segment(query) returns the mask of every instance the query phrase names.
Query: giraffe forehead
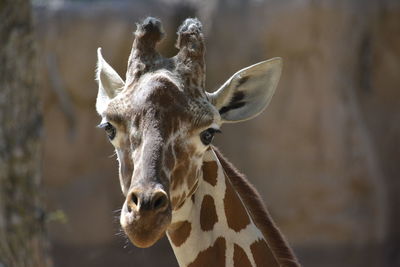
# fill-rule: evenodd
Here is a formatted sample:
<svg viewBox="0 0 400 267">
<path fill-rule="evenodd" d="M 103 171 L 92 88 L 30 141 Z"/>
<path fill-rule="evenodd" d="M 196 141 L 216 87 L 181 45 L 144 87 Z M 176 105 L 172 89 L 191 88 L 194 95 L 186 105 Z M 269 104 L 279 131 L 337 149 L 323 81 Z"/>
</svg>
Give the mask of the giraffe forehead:
<svg viewBox="0 0 400 267">
<path fill-rule="evenodd" d="M 148 106 L 159 109 L 177 113 L 171 115 L 192 117 L 200 114 L 203 115 L 207 113 L 213 115 L 214 111 L 205 94 L 197 93 L 199 94 L 194 93 L 193 90 L 189 90 L 185 84 L 180 81 L 182 80 L 167 72 L 161 72 L 144 78 L 141 83 L 135 91 L 132 100 L 137 106 Z"/>
<path fill-rule="evenodd" d="M 144 76 L 138 84 L 132 85 L 127 88 L 110 103 L 106 113 L 109 117 L 113 118 L 117 117 L 120 121 L 124 120 L 136 123 L 136 128 L 138 125 L 155 124 L 161 125 L 163 129 L 169 132 L 178 130 L 177 128 L 195 129 L 205 127 L 211 124 L 219 118 L 219 114 L 215 107 L 213 107 L 204 94 L 198 94 L 194 95 L 191 91 L 185 90 L 184 86 L 178 82 L 179 80 L 167 75 L 158 73 L 158 74 Z M 171 127 L 174 129 L 165 129 Z"/>
</svg>

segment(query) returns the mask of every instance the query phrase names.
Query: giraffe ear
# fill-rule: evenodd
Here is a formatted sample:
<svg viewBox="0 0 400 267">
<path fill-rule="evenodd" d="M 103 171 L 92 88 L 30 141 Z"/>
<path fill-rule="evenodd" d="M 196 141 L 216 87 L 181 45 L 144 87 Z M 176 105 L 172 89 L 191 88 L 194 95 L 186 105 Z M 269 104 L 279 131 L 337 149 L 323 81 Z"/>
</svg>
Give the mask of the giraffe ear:
<svg viewBox="0 0 400 267">
<path fill-rule="evenodd" d="M 215 92 L 208 95 L 211 102 L 219 111 L 222 121 L 230 123 L 242 121 L 250 119 L 261 113 L 268 105 L 276 89 L 280 76 L 282 68 L 282 62 L 281 58 L 275 58 L 258 63 L 243 69 L 237 72 L 229 79 Z"/>
<path fill-rule="evenodd" d="M 123 89 L 125 84 L 121 77 L 118 74 L 104 59 L 101 52 L 101 48 L 98 48 L 97 53 L 98 60 L 97 64 L 97 68 L 96 79 L 99 85 L 97 98 L 96 103 L 96 109 L 99 114 L 102 114 L 105 110 L 110 100 L 116 96 Z"/>
</svg>

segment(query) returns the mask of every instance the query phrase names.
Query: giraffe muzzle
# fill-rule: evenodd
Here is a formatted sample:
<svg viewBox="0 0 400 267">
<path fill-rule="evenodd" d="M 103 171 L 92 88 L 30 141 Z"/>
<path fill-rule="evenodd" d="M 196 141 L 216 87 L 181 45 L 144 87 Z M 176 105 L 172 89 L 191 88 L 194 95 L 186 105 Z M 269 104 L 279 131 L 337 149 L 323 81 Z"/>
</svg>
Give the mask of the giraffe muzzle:
<svg viewBox="0 0 400 267">
<path fill-rule="evenodd" d="M 136 211 L 137 212 L 151 211 L 156 212 L 161 212 L 168 208 L 168 197 L 164 190 L 157 190 L 153 192 L 146 192 L 135 190 L 129 193 L 126 200 L 127 202 L 127 206 L 128 212 Z"/>
<path fill-rule="evenodd" d="M 127 194 L 127 198 L 122 209 L 120 221 L 123 229 L 133 244 L 139 247 L 148 247 L 152 245 L 162 237 L 170 223 L 171 219 L 171 207 L 168 196 L 165 191 L 160 189 L 152 190 L 144 190 L 135 188 Z"/>
</svg>

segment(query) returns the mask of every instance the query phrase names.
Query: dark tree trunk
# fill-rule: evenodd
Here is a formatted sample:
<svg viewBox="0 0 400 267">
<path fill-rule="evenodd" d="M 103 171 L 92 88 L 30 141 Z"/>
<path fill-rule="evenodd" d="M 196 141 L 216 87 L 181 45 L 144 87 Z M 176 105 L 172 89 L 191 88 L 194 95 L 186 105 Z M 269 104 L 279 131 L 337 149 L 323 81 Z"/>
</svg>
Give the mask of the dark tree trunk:
<svg viewBox="0 0 400 267">
<path fill-rule="evenodd" d="M 36 56 L 32 25 L 30 0 L 0 0 L 0 266 L 14 267 L 25 266 L 49 266 L 49 262 L 46 252 L 47 243 L 44 237 L 44 213 L 41 207 L 39 198 L 41 154 L 41 138 L 42 120 L 36 80 Z"/>
</svg>

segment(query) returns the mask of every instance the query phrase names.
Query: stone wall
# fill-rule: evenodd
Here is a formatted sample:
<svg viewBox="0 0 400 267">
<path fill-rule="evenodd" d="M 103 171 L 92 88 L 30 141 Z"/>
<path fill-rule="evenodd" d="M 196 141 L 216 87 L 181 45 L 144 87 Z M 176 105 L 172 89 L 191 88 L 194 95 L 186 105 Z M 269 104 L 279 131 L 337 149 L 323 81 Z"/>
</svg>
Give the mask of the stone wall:
<svg viewBox="0 0 400 267">
<path fill-rule="evenodd" d="M 159 49 L 166 55 L 173 56 L 176 26 L 187 16 L 198 16 L 205 24 L 207 47 L 207 87 L 212 91 L 238 69 L 277 55 L 284 59 L 284 70 L 276 93 L 268 109 L 253 121 L 223 126 L 223 135 L 217 137 L 217 144 L 258 189 L 264 198 L 273 216 L 305 266 L 392 266 L 400 261 L 398 254 L 400 233 L 396 226 L 400 224 L 400 216 L 396 205 L 400 200 L 399 194 L 400 106 L 399 94 L 400 44 L 400 5 L 393 1 L 216 1 L 140 1 L 82 4 L 65 4 L 56 6 L 36 7 L 37 31 L 40 40 L 42 80 L 46 135 L 44 173 L 47 202 L 50 211 L 61 210 L 66 214 L 67 222 L 54 221 L 49 224 L 56 266 L 155 266 L 159 261 L 165 266 L 177 265 L 166 239 L 151 249 L 139 250 L 130 245 L 123 250 L 125 239 L 114 235 L 119 229 L 114 210 L 119 209 L 123 201 L 118 181 L 116 160 L 103 132 L 94 128 L 99 121 L 94 108 L 97 86 L 94 80 L 97 47 L 101 46 L 105 57 L 123 78 L 133 37 L 134 23 L 148 15 L 162 18 L 168 37 Z"/>
</svg>

